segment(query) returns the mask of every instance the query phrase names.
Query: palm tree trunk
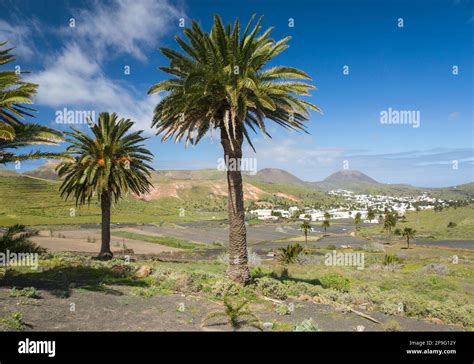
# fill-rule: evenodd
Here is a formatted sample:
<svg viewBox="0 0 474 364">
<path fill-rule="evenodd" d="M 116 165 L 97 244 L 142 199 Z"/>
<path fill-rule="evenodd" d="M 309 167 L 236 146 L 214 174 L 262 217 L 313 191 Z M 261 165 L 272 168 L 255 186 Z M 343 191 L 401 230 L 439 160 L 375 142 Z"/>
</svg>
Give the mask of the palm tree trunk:
<svg viewBox="0 0 474 364">
<path fill-rule="evenodd" d="M 307 246 L 307 237 L 308 233 L 306 231 L 305 233 L 305 243 Z"/>
<path fill-rule="evenodd" d="M 250 272 L 247 264 L 248 260 L 245 219 L 242 176 L 240 168 L 242 155 L 242 147 L 243 137 L 241 131 L 231 143 L 226 131 L 222 127 L 221 134 L 221 143 L 223 147 L 225 160 L 227 171 L 228 195 L 229 242 L 228 248 L 229 258 L 229 264 L 227 270 L 227 276 L 234 281 L 242 284 L 246 284 L 250 282 Z"/>
<path fill-rule="evenodd" d="M 99 255 L 99 258 L 106 260 L 111 259 L 113 255 L 110 248 L 110 225 L 111 203 L 111 199 L 110 194 L 107 190 L 101 194 L 101 212 L 102 216 L 101 222 L 102 236 L 101 247 Z"/>
</svg>

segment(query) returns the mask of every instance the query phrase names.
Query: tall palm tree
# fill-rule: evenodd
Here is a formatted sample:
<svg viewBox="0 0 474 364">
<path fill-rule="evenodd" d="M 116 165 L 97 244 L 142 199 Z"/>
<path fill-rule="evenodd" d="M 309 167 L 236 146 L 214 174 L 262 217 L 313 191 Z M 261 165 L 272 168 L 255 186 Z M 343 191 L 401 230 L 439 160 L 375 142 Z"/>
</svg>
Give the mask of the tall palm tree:
<svg viewBox="0 0 474 364">
<path fill-rule="evenodd" d="M 31 83 L 22 81 L 21 74 L 26 72 L 18 72 L 11 70 L 2 70 L 0 73 L 0 165 L 16 161 L 20 161 L 28 159 L 36 159 L 52 157 L 60 157 L 60 154 L 43 152 L 38 151 L 25 154 L 15 154 L 12 150 L 22 147 L 35 144 L 50 145 L 56 145 L 63 140 L 60 132 L 36 123 L 26 123 L 22 120 L 26 117 L 33 117 L 34 109 L 25 105 L 32 104 L 32 97 L 36 94 L 38 85 Z M 10 52 L 15 48 L 7 48 L 5 49 L 0 49 L 0 65 L 5 65 L 16 60 Z M 7 42 L 0 42 L 0 47 L 5 46 Z"/>
<path fill-rule="evenodd" d="M 141 136 L 142 131 L 127 133 L 135 122 L 128 119 L 119 119 L 115 113 L 100 113 L 98 121 L 91 129 L 93 137 L 73 128 L 71 132 L 67 132 L 67 141 L 71 145 L 65 150 L 70 159 L 64 160 L 57 168 L 59 177 L 63 179 L 60 189 L 61 194 L 66 200 L 72 195 L 76 201 L 76 206 L 90 204 L 91 199 L 96 196 L 100 202 L 101 212 L 102 241 L 99 258 L 108 259 L 113 257 L 110 247 L 110 216 L 112 203 L 118 203 L 121 198 L 129 192 L 139 195 L 150 191 L 150 173 L 153 169 L 147 162 L 152 161 L 152 153 L 142 146 L 145 138 Z"/>
<path fill-rule="evenodd" d="M 214 128 L 219 132 L 227 169 L 229 230 L 229 264 L 226 275 L 237 282 L 246 284 L 250 279 L 248 264 L 242 178 L 241 172 L 242 144 L 245 139 L 255 151 L 248 131 L 259 131 L 268 136 L 265 122 L 269 120 L 287 129 L 306 131 L 304 123 L 309 117 L 309 109 L 320 111 L 316 106 L 300 98 L 300 94 L 307 97 L 314 87 L 302 81 L 311 79 L 305 71 L 285 66 L 280 66 L 264 69 L 268 62 L 288 48 L 289 37 L 276 41 L 270 37 L 272 27 L 260 34 L 262 17 L 253 26 L 254 15 L 242 32 L 238 19 L 232 25 L 224 26 L 220 17 L 216 15 L 210 33 L 204 32 L 195 20 L 190 28 L 184 30 L 187 41 L 177 35 L 176 39 L 181 51 L 161 47 L 161 51 L 170 61 L 169 66 L 160 69 L 173 76 L 154 85 L 149 89 L 149 94 L 164 91 L 168 92 L 156 106 L 152 125 L 157 128 L 157 134 L 162 134 L 162 141 L 172 138 L 177 142 L 184 140 L 186 144 L 197 144 L 208 132 L 212 135 Z"/>
<path fill-rule="evenodd" d="M 305 242 L 307 245 L 307 238 L 308 234 L 311 230 L 311 225 L 308 221 L 304 221 L 300 226 L 300 227 L 304 234 L 305 238 Z"/>
<path fill-rule="evenodd" d="M 407 247 L 409 250 L 410 246 L 410 239 L 413 239 L 416 233 L 416 230 L 413 229 L 408 227 L 405 227 L 403 231 L 402 236 L 406 238 L 407 243 Z"/>
</svg>

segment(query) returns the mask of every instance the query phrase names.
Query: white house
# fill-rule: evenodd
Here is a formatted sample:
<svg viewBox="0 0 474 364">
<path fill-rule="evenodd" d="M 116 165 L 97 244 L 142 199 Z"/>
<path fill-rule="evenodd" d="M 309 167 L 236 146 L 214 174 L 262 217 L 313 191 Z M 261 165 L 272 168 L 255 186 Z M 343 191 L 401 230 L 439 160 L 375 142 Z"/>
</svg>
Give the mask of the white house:
<svg viewBox="0 0 474 364">
<path fill-rule="evenodd" d="M 259 220 L 276 220 L 277 218 L 276 216 L 272 216 L 272 210 L 270 209 L 258 209 L 254 210 L 251 210 L 250 213 L 254 215 L 256 215 Z"/>
<path fill-rule="evenodd" d="M 273 210 L 273 212 L 275 212 L 280 213 L 281 217 L 286 218 L 290 218 L 290 214 L 289 211 L 281 209 L 276 209 L 278 210 Z"/>
</svg>

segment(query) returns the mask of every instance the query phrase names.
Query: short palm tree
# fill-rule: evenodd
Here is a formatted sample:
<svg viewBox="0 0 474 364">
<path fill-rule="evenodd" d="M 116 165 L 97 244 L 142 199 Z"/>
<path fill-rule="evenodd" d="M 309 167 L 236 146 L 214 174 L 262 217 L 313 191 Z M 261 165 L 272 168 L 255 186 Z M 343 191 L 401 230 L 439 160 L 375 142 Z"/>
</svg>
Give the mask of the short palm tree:
<svg viewBox="0 0 474 364">
<path fill-rule="evenodd" d="M 128 133 L 134 122 L 128 119 L 119 119 L 115 113 L 100 113 L 98 121 L 91 128 L 93 137 L 73 128 L 71 132 L 67 132 L 67 141 L 71 145 L 65 150 L 70 159 L 65 159 L 57 168 L 59 177 L 63 179 L 60 189 L 61 195 L 67 199 L 72 195 L 75 199 L 77 206 L 88 205 L 93 197 L 98 198 L 102 212 L 102 241 L 99 258 L 108 259 L 113 257 L 110 247 L 110 218 L 112 202 L 116 203 L 129 192 L 139 195 L 150 191 L 151 184 L 150 179 L 152 168 L 147 162 L 152 161 L 152 153 L 145 148 L 142 143 L 147 139 L 142 136 L 142 131 Z"/>
<path fill-rule="evenodd" d="M 45 249 L 39 246 L 30 240 L 31 237 L 37 236 L 39 232 L 36 230 L 28 230 L 25 225 L 17 224 L 7 228 L 5 232 L 0 236 L 0 253 L 5 254 L 7 251 L 13 253 L 41 253 L 45 252 Z"/>
<path fill-rule="evenodd" d="M 385 213 L 385 216 L 383 222 L 384 229 L 386 230 L 389 235 L 392 231 L 392 229 L 396 226 L 397 220 L 398 218 L 396 214 L 392 212 L 387 210 Z"/>
<path fill-rule="evenodd" d="M 308 234 L 311 230 L 311 225 L 308 221 L 304 221 L 300 226 L 300 227 L 303 232 L 305 236 L 305 242 L 307 245 L 307 238 Z"/>
<path fill-rule="evenodd" d="M 40 124 L 23 122 L 24 117 L 33 117 L 34 110 L 30 107 L 25 105 L 32 104 L 32 97 L 36 94 L 38 85 L 21 80 L 21 73 L 11 70 L 2 70 L 0 73 L 0 164 L 31 159 L 36 159 L 54 157 L 60 157 L 60 154 L 43 152 L 38 151 L 25 154 L 17 154 L 12 151 L 18 148 L 30 145 L 38 144 L 47 145 L 56 145 L 63 140 L 60 132 L 47 127 Z M 0 49 L 0 65 L 5 65 L 16 60 L 11 53 L 13 48 Z M 0 42 L 0 47 L 5 46 L 6 42 Z"/>
<path fill-rule="evenodd" d="M 211 319 L 219 317 L 224 317 L 226 321 L 232 328 L 235 331 L 239 329 L 244 326 L 254 327 L 261 331 L 262 331 L 260 321 L 255 314 L 252 313 L 248 307 L 249 302 L 245 299 L 240 301 L 232 302 L 229 298 L 228 294 L 226 293 L 223 299 L 224 306 L 224 310 L 213 311 L 208 314 L 203 320 L 203 327 L 205 323 Z"/>
<path fill-rule="evenodd" d="M 402 233 L 402 236 L 406 238 L 407 243 L 407 247 L 409 250 L 410 244 L 410 239 L 413 239 L 415 236 L 416 232 L 417 231 L 413 229 L 408 227 L 405 227 Z"/>
<path fill-rule="evenodd" d="M 356 229 L 358 230 L 360 229 L 361 219 L 361 213 L 359 212 L 357 212 L 354 218 L 354 224 L 356 225 Z"/>
<path fill-rule="evenodd" d="M 369 208 L 367 214 L 367 220 L 371 221 L 374 220 L 375 216 L 375 213 L 373 209 L 371 208 Z"/>
<path fill-rule="evenodd" d="M 281 264 L 286 265 L 292 264 L 297 262 L 301 254 L 305 254 L 306 252 L 304 247 L 298 243 L 294 243 L 296 244 L 290 244 L 285 247 L 278 248 L 278 260 Z"/>
<path fill-rule="evenodd" d="M 328 220 L 324 220 L 322 223 L 322 227 L 324 228 L 324 232 L 326 232 L 327 228 L 331 227 L 330 226 L 330 221 Z"/>
<path fill-rule="evenodd" d="M 164 141 L 173 137 L 176 143 L 184 139 L 186 144 L 197 144 L 208 132 L 212 135 L 213 130 L 217 129 L 224 152 L 227 170 L 229 230 L 229 264 L 226 275 L 238 283 L 248 283 L 250 279 L 248 264 L 242 177 L 241 170 L 242 146 L 244 139 L 254 148 L 248 131 L 260 131 L 269 137 L 265 124 L 268 119 L 287 129 L 306 131 L 304 123 L 309 117 L 309 109 L 319 110 L 316 106 L 300 98 L 299 95 L 310 96 L 309 91 L 314 87 L 300 80 L 310 80 L 310 76 L 303 71 L 292 67 L 280 66 L 264 69 L 267 63 L 288 48 L 289 37 L 276 41 L 270 37 L 272 27 L 260 34 L 262 17 L 253 25 L 254 15 L 243 31 L 238 20 L 232 25 L 224 26 L 220 17 L 216 15 L 210 33 L 204 32 L 195 20 L 191 27 L 184 30 L 186 41 L 179 36 L 175 37 L 181 51 L 161 47 L 161 51 L 170 61 L 169 66 L 160 69 L 174 77 L 152 85 L 148 94 L 164 91 L 168 92 L 155 108 L 153 124 Z"/>
</svg>

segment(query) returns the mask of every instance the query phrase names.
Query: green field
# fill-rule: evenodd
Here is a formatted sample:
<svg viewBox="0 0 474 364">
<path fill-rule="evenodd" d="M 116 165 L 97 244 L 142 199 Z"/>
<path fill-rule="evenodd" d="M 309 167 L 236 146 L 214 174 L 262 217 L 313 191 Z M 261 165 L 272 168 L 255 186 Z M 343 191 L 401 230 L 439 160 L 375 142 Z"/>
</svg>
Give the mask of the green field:
<svg viewBox="0 0 474 364">
<path fill-rule="evenodd" d="M 404 227 L 411 227 L 417 231 L 416 238 L 442 239 L 465 240 L 474 239 L 474 203 L 466 206 L 455 208 L 446 208 L 441 211 L 428 210 L 424 210 L 416 212 L 409 212 L 406 216 L 406 221 L 397 223 L 396 228 L 403 230 Z M 361 229 L 362 235 L 371 235 L 380 233 L 382 228 L 381 224 Z M 456 223 L 455 227 L 447 228 L 450 222 Z"/>
<path fill-rule="evenodd" d="M 172 237 L 162 237 L 152 236 L 141 234 L 125 231 L 113 231 L 112 235 L 124 238 L 131 239 L 148 242 L 181 249 L 194 249 L 202 247 L 201 245 L 195 244 L 185 240 L 179 239 Z"/>
<path fill-rule="evenodd" d="M 29 225 L 67 225 L 100 223 L 100 209 L 96 201 L 91 202 L 90 206 L 76 208 L 74 200 L 64 201 L 59 194 L 59 182 L 23 177 L 0 176 L 0 226 L 6 226 L 18 223 Z M 188 198 L 182 200 L 177 198 L 170 197 L 157 200 L 147 201 L 131 198 L 126 198 L 112 210 L 112 223 L 153 223 L 221 219 L 227 216 L 223 209 L 217 207 L 217 203 L 213 204 L 211 199 L 207 199 L 208 205 L 205 205 L 206 200 L 202 195 L 202 191 L 197 191 L 190 190 Z M 184 208 L 184 216 L 180 216 L 180 208 Z M 75 209 L 75 215 L 71 216 L 71 209 Z M 193 194 L 201 197 L 193 199 Z"/>
</svg>

